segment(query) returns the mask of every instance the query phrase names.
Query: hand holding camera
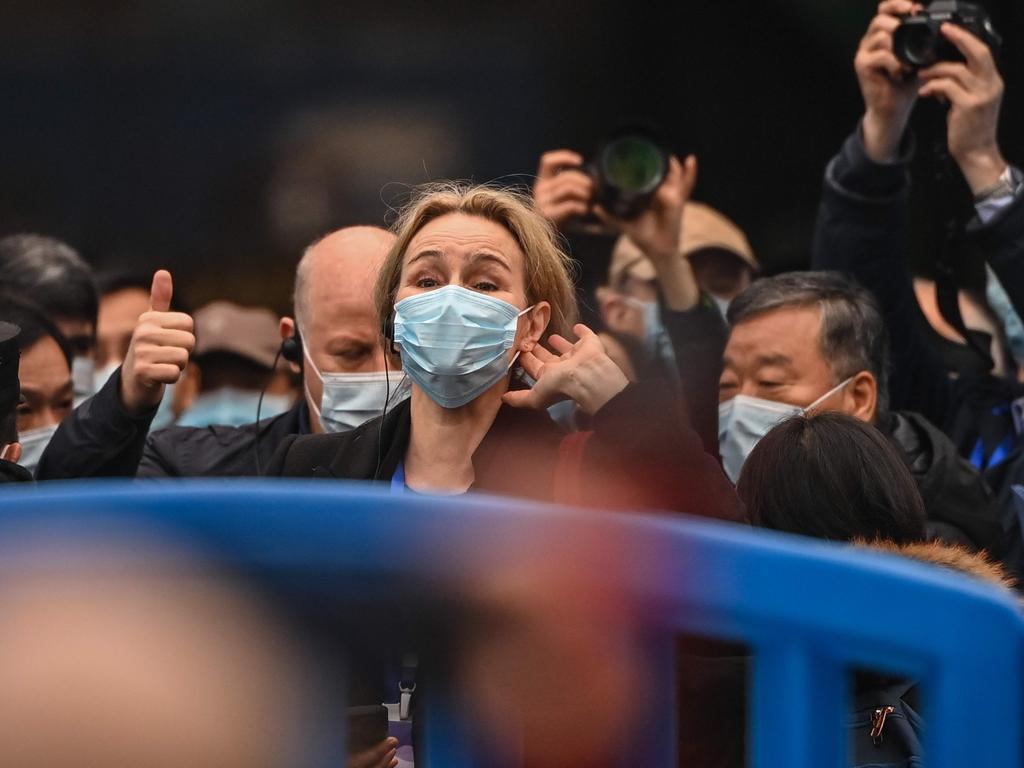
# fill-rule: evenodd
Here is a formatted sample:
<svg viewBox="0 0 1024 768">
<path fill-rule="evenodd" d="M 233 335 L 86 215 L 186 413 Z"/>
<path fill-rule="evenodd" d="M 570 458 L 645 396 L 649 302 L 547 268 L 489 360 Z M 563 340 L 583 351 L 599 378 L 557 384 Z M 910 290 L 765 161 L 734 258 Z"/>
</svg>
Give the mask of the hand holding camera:
<svg viewBox="0 0 1024 768">
<path fill-rule="evenodd" d="M 893 161 L 916 98 L 934 97 L 948 103 L 948 148 L 975 195 L 995 185 L 1006 167 L 997 144 L 996 132 L 1004 85 L 993 58 L 1002 43 L 983 7 L 959 0 L 936 0 L 926 7 L 907 0 L 887 0 L 881 3 L 854 60 L 866 108 L 863 124 L 864 143 L 868 156 L 878 163 Z"/>
<path fill-rule="evenodd" d="M 879 163 L 890 162 L 896 158 L 901 139 L 917 97 L 917 84 L 910 66 L 900 61 L 894 53 L 893 35 L 901 27 L 901 17 L 920 11 L 922 6 L 907 0 L 886 0 L 879 5 L 878 10 L 859 46 L 854 63 L 865 106 L 865 113 L 862 125 L 865 148 L 869 157 Z"/>
<path fill-rule="evenodd" d="M 921 84 L 918 94 L 922 97 L 938 97 L 949 104 L 947 141 L 950 154 L 956 161 L 975 196 L 996 184 L 1007 165 L 998 147 L 997 128 L 1004 87 L 989 46 L 964 28 L 951 23 L 943 23 L 939 33 L 961 53 L 964 61 L 940 61 L 918 72 Z"/>
</svg>

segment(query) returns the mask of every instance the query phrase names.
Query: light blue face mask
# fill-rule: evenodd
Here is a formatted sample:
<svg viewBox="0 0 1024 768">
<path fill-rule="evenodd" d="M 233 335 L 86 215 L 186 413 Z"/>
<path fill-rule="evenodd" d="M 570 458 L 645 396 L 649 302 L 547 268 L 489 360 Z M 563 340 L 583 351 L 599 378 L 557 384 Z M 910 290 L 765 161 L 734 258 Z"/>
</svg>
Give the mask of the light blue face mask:
<svg viewBox="0 0 1024 768">
<path fill-rule="evenodd" d="M 214 391 L 199 395 L 188 410 L 184 412 L 178 421 L 177 426 L 203 427 L 214 425 L 239 426 L 255 423 L 260 393 L 240 390 L 229 387 L 224 387 Z M 259 416 L 261 421 L 283 413 L 291 407 L 291 398 L 286 396 L 265 394 Z"/>
<path fill-rule="evenodd" d="M 506 353 L 514 344 L 519 318 L 533 307 L 522 310 L 504 301 L 458 286 L 451 285 L 404 299 L 395 305 L 394 342 L 400 348 L 403 368 L 409 378 L 433 400 L 444 408 L 457 408 L 475 399 L 506 376 L 515 358 L 510 361 Z"/>
<path fill-rule="evenodd" d="M 807 415 L 837 392 L 843 389 L 854 377 L 849 377 L 807 406 L 802 407 L 751 396 L 739 395 L 720 404 L 719 409 L 719 450 L 726 474 L 734 484 L 738 481 L 743 465 L 756 445 L 773 427 L 790 418 L 801 415 Z"/>
</svg>

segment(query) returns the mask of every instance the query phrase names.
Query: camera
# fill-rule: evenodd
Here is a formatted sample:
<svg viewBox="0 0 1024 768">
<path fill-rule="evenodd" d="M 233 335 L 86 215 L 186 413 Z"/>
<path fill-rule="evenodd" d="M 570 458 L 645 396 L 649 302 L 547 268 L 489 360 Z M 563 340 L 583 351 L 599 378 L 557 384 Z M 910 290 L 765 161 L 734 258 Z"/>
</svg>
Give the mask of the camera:
<svg viewBox="0 0 1024 768">
<path fill-rule="evenodd" d="M 635 218 L 648 207 L 656 191 L 665 179 L 669 168 L 669 154 L 653 130 L 632 125 L 616 131 L 601 146 L 594 158 L 584 166 L 584 170 L 594 179 L 595 187 L 593 201 L 611 214 L 622 219 Z"/>
<path fill-rule="evenodd" d="M 895 56 L 905 64 L 915 69 L 925 68 L 940 61 L 964 61 L 958 49 L 941 35 L 940 28 L 943 23 L 955 24 L 965 29 L 986 43 L 996 55 L 1002 42 L 994 28 L 987 12 L 979 5 L 958 0 L 935 0 L 922 11 L 904 18 L 892 37 Z"/>
</svg>

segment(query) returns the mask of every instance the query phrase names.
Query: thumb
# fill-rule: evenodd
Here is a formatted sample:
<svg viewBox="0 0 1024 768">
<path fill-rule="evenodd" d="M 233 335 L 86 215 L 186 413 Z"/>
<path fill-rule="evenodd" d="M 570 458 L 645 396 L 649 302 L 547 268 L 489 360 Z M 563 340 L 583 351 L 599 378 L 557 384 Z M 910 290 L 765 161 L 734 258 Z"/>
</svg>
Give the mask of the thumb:
<svg viewBox="0 0 1024 768">
<path fill-rule="evenodd" d="M 514 390 L 506 392 L 502 398 L 503 403 L 512 407 L 519 408 L 533 408 L 534 404 L 533 389 L 525 389 L 523 390 Z"/>
<path fill-rule="evenodd" d="M 173 285 L 171 273 L 166 270 L 159 270 L 154 274 L 151 288 L 150 303 L 150 311 L 165 312 L 169 311 L 173 292 Z"/>
</svg>

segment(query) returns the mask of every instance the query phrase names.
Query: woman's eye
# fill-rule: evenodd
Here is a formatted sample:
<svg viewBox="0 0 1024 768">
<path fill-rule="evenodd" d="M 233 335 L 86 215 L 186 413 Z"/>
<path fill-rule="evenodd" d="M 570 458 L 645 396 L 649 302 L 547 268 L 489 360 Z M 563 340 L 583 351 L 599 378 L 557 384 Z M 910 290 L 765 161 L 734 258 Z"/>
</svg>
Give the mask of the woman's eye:
<svg viewBox="0 0 1024 768">
<path fill-rule="evenodd" d="M 783 382 L 773 381 L 759 381 L 758 386 L 762 388 L 774 388 L 778 387 L 783 386 Z"/>
<path fill-rule="evenodd" d="M 435 279 L 430 277 L 424 277 L 416 281 L 416 287 L 423 288 L 433 288 L 439 286 L 439 282 Z"/>
<path fill-rule="evenodd" d="M 490 292 L 497 291 L 498 287 L 494 283 L 487 281 L 481 281 L 474 284 L 473 287 L 476 290 L 486 292 Z"/>
</svg>

